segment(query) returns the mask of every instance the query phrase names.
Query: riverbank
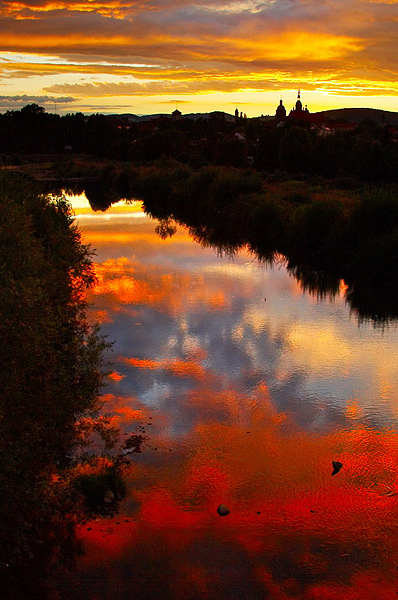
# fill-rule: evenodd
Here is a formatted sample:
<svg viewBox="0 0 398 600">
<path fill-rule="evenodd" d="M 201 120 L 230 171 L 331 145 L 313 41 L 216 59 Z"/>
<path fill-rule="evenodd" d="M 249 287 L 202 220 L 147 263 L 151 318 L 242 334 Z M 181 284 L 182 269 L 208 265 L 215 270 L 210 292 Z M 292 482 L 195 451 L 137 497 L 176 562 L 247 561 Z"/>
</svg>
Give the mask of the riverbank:
<svg viewBox="0 0 398 600">
<path fill-rule="evenodd" d="M 0 417 L 0 488 L 3 492 L 0 507 L 0 578 L 5 598 L 8 581 L 13 589 L 23 580 L 26 572 L 38 575 L 50 565 L 55 558 L 70 562 L 79 551 L 79 544 L 75 538 L 75 525 L 87 515 L 84 496 L 76 485 L 86 445 L 93 431 L 103 439 L 103 451 L 114 443 L 116 431 L 110 427 L 110 420 L 100 414 L 102 404 L 100 394 L 108 373 L 103 354 L 108 345 L 87 319 L 85 293 L 95 280 L 90 249 L 82 243 L 70 206 L 64 198 L 48 198 L 31 182 L 16 173 L 0 173 L 0 332 L 2 343 Z M 96 472 L 107 470 L 107 464 L 96 463 L 94 456 L 87 458 L 85 470 Z"/>
</svg>

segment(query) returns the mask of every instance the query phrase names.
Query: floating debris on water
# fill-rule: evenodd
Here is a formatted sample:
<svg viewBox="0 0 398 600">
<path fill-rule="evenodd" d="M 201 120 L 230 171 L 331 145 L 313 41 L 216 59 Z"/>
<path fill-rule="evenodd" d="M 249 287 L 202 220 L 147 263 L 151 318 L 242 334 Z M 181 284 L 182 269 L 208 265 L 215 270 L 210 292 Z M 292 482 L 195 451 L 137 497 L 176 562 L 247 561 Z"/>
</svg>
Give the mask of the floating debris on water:
<svg viewBox="0 0 398 600">
<path fill-rule="evenodd" d="M 226 516 L 231 513 L 227 506 L 220 504 L 217 509 L 217 513 L 221 516 Z"/>
<path fill-rule="evenodd" d="M 332 461 L 333 469 L 332 476 L 338 473 L 339 472 L 343 465 L 341 462 L 337 461 Z"/>
</svg>

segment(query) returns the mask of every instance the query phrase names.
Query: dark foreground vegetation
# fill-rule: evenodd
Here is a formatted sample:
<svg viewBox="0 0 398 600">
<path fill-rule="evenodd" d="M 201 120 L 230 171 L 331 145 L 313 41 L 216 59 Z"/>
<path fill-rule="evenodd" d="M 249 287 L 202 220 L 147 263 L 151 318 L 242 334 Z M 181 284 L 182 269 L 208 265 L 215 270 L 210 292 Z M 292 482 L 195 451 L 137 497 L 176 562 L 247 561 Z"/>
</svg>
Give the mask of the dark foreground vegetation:
<svg viewBox="0 0 398 600">
<path fill-rule="evenodd" d="M 102 354 L 107 344 L 87 322 L 85 310 L 84 291 L 95 280 L 89 249 L 81 243 L 79 232 L 74 225 L 69 205 L 62 199 L 51 201 L 36 192 L 33 182 L 2 172 L 0 179 L 0 338 L 2 343 L 0 366 L 0 586 L 2 598 L 27 598 L 32 585 L 39 598 L 38 584 L 30 581 L 30 577 L 48 568 L 55 557 L 69 563 L 79 550 L 75 537 L 75 525 L 88 514 L 81 483 L 82 459 L 86 459 L 85 474 L 95 478 L 95 473 L 115 479 L 117 466 L 101 457 L 85 456 L 83 451 L 93 432 L 102 437 L 104 450 L 113 444 L 116 432 L 112 429 L 106 416 L 100 416 L 100 391 L 106 375 Z M 114 500 L 120 499 L 123 491 L 120 485 L 113 495 Z"/>
</svg>

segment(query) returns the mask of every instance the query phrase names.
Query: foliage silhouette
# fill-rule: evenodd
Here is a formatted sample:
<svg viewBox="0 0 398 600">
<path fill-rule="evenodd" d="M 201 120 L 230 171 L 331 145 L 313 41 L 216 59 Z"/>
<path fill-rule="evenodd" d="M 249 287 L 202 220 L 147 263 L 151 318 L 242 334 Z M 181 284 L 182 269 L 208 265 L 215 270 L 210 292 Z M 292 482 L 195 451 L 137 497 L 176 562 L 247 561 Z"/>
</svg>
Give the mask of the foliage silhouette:
<svg viewBox="0 0 398 600">
<path fill-rule="evenodd" d="M 92 430 L 104 438 L 104 448 L 112 446 L 118 433 L 110 427 L 109 418 L 99 415 L 101 404 L 99 396 L 107 373 L 102 354 L 108 345 L 96 328 L 89 326 L 86 317 L 85 291 L 95 280 L 90 248 L 81 243 L 80 234 L 73 222 L 70 206 L 62 197 L 51 200 L 38 193 L 29 180 L 2 172 L 0 176 L 0 331 L 2 342 L 2 355 L 0 363 L 0 383 L 2 392 L 0 398 L 0 487 L 2 494 L 0 505 L 0 580 L 10 578 L 15 569 L 43 566 L 53 555 L 70 560 L 79 547 L 73 534 L 76 520 L 85 517 L 79 497 L 72 484 L 77 450 L 87 444 Z"/>
</svg>

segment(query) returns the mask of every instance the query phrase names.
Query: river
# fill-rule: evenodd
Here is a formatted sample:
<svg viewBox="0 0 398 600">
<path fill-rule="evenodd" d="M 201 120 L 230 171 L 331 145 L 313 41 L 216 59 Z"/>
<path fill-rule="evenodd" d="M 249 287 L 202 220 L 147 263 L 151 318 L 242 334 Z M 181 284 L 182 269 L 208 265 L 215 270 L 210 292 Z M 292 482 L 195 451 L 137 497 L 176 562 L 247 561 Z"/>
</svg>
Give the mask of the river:
<svg viewBox="0 0 398 600">
<path fill-rule="evenodd" d="M 282 264 L 266 267 L 245 251 L 231 257 L 195 243 L 181 226 L 172 237 L 161 239 L 155 230 L 157 223 L 143 213 L 140 202 L 114 204 L 106 213 L 93 213 L 84 197 L 74 197 L 73 203 L 84 242 L 94 246 L 98 281 L 90 297 L 92 315 L 112 344 L 112 380 L 104 391 L 106 412 L 112 413 L 123 438 L 133 433 L 143 436 L 142 453 L 132 454 L 127 476 L 129 491 L 116 516 L 92 521 L 79 528 L 85 551 L 74 572 L 58 575 L 60 598 L 79 600 L 202 600 L 275 600 L 396 599 L 398 591 L 398 371 L 397 366 L 398 330 L 395 322 L 379 327 L 358 320 L 345 303 L 343 281 L 338 297 L 321 299 L 304 291 Z M 218 505 L 224 505 L 231 511 L 225 517 L 218 514 Z"/>
</svg>

